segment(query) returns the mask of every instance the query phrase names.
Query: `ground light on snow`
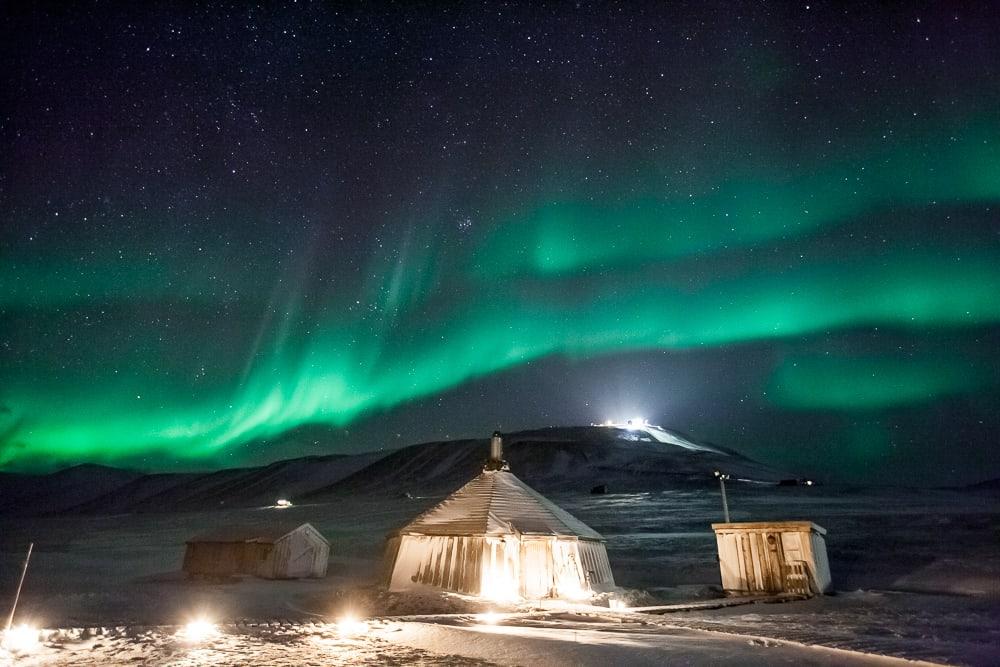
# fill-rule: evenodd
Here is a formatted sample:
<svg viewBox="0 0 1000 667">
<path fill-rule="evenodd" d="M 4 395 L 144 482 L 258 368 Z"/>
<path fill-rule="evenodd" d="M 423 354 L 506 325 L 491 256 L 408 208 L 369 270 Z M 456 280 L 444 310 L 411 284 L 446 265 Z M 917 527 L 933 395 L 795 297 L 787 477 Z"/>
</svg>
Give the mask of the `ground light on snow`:
<svg viewBox="0 0 1000 667">
<path fill-rule="evenodd" d="M 21 624 L 10 628 L 4 632 L 3 640 L 0 644 L 2 648 L 12 653 L 28 653 L 38 647 L 40 630 L 30 625 L 26 624 Z"/>
<path fill-rule="evenodd" d="M 369 626 L 367 622 L 359 619 L 353 615 L 346 615 L 337 620 L 337 629 L 339 634 L 343 637 L 356 637 L 366 635 L 369 630 Z"/>
<path fill-rule="evenodd" d="M 475 615 L 476 620 L 487 625 L 495 625 L 501 621 L 506 616 L 491 610 L 487 612 L 481 613 Z"/>
<path fill-rule="evenodd" d="M 216 636 L 220 633 L 215 623 L 205 617 L 199 617 L 188 622 L 178 631 L 177 636 L 184 641 L 190 643 L 201 643 Z"/>
<path fill-rule="evenodd" d="M 575 582 L 571 582 L 570 585 L 563 586 L 561 590 L 561 594 L 564 599 L 575 602 L 581 602 L 592 599 L 594 595 L 592 591 L 587 590 L 581 587 Z"/>
</svg>

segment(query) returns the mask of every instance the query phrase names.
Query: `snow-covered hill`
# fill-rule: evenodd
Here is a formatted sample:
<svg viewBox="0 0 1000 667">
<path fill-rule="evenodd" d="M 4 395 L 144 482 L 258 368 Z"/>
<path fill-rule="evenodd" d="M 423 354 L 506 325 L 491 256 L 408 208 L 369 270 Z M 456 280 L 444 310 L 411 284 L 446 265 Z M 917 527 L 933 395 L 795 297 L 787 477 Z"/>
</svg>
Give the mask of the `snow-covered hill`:
<svg viewBox="0 0 1000 667">
<path fill-rule="evenodd" d="M 313 501 L 344 494 L 431 494 L 452 491 L 477 473 L 488 453 L 488 439 L 439 441 L 414 445 L 388 453 L 314 456 L 278 461 L 263 467 L 221 470 L 207 473 L 141 473 L 102 466 L 79 466 L 48 475 L 4 474 L 0 481 L 0 514 L 17 515 L 61 513 L 110 514 L 137 512 L 187 511 L 268 505 L 283 497 L 296 501 Z M 505 456 L 515 474 L 542 491 L 569 490 L 588 492 L 592 486 L 607 485 L 611 491 L 660 490 L 690 483 L 702 483 L 718 468 L 738 477 L 774 482 L 784 474 L 716 446 L 703 445 L 672 431 L 588 426 L 550 428 L 505 434 Z"/>
<path fill-rule="evenodd" d="M 719 450 L 666 443 L 645 432 L 595 426 L 550 428 L 504 434 L 504 457 L 516 475 L 541 491 L 576 490 L 586 492 L 597 485 L 608 485 L 610 491 L 659 490 L 692 483 L 703 485 L 716 469 L 724 470 L 735 477 L 774 482 L 783 476 L 781 472 L 736 454 Z M 386 489 L 417 494 L 446 492 L 459 486 L 480 471 L 488 452 L 488 439 L 422 443 L 398 450 L 354 474 L 308 495 L 313 500 L 340 493 L 361 493 L 375 489 Z"/>
<path fill-rule="evenodd" d="M 139 472 L 92 464 L 83 464 L 45 475 L 34 474 L 0 473 L 0 515 L 35 515 L 62 511 L 72 506 L 118 489 L 145 476 Z"/>
</svg>

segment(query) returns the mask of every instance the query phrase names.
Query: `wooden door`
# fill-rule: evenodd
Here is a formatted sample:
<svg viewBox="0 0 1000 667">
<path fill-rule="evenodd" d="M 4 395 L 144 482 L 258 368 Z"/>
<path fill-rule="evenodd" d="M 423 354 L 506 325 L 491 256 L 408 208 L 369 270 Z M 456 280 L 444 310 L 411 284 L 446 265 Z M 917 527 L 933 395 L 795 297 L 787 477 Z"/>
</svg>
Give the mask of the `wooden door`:
<svg viewBox="0 0 1000 667">
<path fill-rule="evenodd" d="M 764 564 L 767 570 L 766 578 L 768 582 L 767 591 L 777 593 L 784 591 L 784 576 L 785 566 L 781 535 L 780 533 L 769 532 L 765 534 L 766 554 L 766 561 Z"/>
<path fill-rule="evenodd" d="M 551 546 L 552 539 L 527 539 L 522 541 L 521 548 L 521 595 L 528 599 L 535 599 L 549 596 L 553 585 L 553 556 Z"/>
</svg>

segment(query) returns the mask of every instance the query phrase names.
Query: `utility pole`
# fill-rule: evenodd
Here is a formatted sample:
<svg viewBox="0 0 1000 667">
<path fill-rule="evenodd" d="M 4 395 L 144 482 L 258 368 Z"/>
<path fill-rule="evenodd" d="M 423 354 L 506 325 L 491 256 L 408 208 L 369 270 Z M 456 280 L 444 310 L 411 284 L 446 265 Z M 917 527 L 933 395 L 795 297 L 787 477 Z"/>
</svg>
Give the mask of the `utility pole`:
<svg viewBox="0 0 1000 667">
<path fill-rule="evenodd" d="M 713 473 L 719 480 L 723 506 L 724 518 L 725 523 L 730 523 L 730 517 L 726 492 L 725 481 L 729 479 L 729 474 L 725 474 L 718 470 Z"/>
<path fill-rule="evenodd" d="M 17 589 L 14 602 L 6 625 L 5 636 L 8 634 L 11 628 L 22 588 L 30 559 L 33 549 L 33 542 L 31 542 L 26 557 Z"/>
</svg>

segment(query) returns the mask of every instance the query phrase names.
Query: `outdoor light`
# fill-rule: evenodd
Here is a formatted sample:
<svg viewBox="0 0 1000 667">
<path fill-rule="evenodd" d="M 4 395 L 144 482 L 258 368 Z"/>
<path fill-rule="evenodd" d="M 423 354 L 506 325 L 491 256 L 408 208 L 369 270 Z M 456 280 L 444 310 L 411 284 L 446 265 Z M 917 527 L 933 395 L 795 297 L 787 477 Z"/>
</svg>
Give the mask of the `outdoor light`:
<svg viewBox="0 0 1000 667">
<path fill-rule="evenodd" d="M 366 622 L 362 621 L 351 615 L 346 615 L 337 621 L 337 628 L 340 635 L 344 637 L 351 637 L 366 634 L 370 628 Z"/>
<path fill-rule="evenodd" d="M 177 635 L 185 641 L 192 643 L 199 643 L 208 639 L 218 634 L 217 626 L 211 621 L 202 616 L 189 622 L 181 628 Z"/>
<path fill-rule="evenodd" d="M 276 502 L 276 507 L 280 509 L 281 508 L 287 508 L 292 506 L 292 502 L 286 499 L 278 499 Z"/>
<path fill-rule="evenodd" d="M 39 630 L 32 626 L 25 624 L 21 624 L 17 626 L 9 628 L 4 634 L 2 645 L 3 648 L 12 653 L 26 653 L 31 651 L 36 648 L 39 642 Z"/>
<path fill-rule="evenodd" d="M 495 625 L 503 618 L 502 615 L 493 611 L 488 611 L 488 612 L 476 614 L 476 619 L 481 622 L 488 625 Z"/>
<path fill-rule="evenodd" d="M 713 474 L 719 481 L 723 507 L 724 523 L 730 523 L 730 517 L 727 497 L 726 492 L 725 481 L 729 479 L 730 475 L 716 469 Z"/>
<path fill-rule="evenodd" d="M 626 421 L 629 429 L 637 429 L 641 428 L 648 423 L 646 419 L 642 417 L 634 417 Z"/>
</svg>

